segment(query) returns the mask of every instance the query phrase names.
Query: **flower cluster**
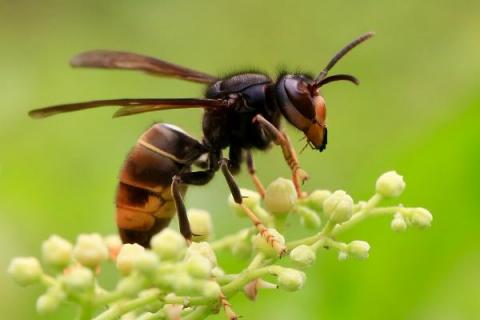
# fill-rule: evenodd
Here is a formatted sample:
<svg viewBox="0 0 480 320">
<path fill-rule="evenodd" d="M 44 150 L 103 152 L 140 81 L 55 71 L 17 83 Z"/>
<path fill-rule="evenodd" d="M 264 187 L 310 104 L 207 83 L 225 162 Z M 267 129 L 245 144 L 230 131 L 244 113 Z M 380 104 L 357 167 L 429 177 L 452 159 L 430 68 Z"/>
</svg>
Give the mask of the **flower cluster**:
<svg viewBox="0 0 480 320">
<path fill-rule="evenodd" d="M 213 227 L 210 215 L 206 211 L 193 209 L 188 212 L 194 235 L 194 242 L 190 244 L 177 232 L 169 228 L 163 230 L 151 239 L 151 249 L 146 249 L 136 244 L 122 244 L 117 236 L 102 237 L 97 234 L 81 234 L 74 245 L 57 235 L 52 236 L 42 244 L 42 265 L 38 259 L 32 257 L 14 258 L 8 268 L 8 273 L 20 286 L 42 284 L 46 290 L 37 300 L 37 311 L 42 314 L 54 312 L 61 303 L 68 302 L 79 305 L 80 319 L 117 319 L 122 317 L 140 319 L 202 319 L 223 309 L 229 319 L 237 318 L 228 299 L 241 291 L 252 300 L 256 299 L 260 290 L 278 288 L 294 292 L 304 286 L 306 278 L 305 269 L 313 264 L 319 251 L 324 248 L 332 248 L 338 251 L 339 260 L 350 258 L 367 259 L 370 252 L 370 244 L 359 239 L 344 243 L 336 239 L 341 233 L 369 217 L 384 215 L 392 215 L 391 228 L 395 231 L 403 231 L 409 227 L 426 228 L 431 225 L 432 216 L 428 210 L 421 208 L 409 208 L 402 205 L 385 207 L 379 205 L 384 198 L 395 198 L 401 195 L 405 188 L 403 177 L 392 171 L 384 174 L 377 180 L 375 193 L 369 200 L 356 202 L 344 191 L 317 190 L 300 199 L 296 197 L 295 188 L 290 180 L 279 178 L 269 185 L 263 200 L 257 193 L 249 190 L 241 190 L 246 205 L 268 229 L 268 234 L 279 244 L 286 247 L 288 255 L 282 258 L 266 238 L 253 227 L 247 228 L 212 242 Z M 218 262 L 216 252 L 226 250 L 249 261 L 244 270 L 236 274 L 226 273 Z M 280 232 L 285 228 L 287 219 L 299 219 L 305 228 L 314 230 L 312 236 L 288 242 Z M 110 290 L 102 287 L 98 278 L 105 263 L 115 263 L 119 275 L 117 285 Z M 230 206 L 241 216 L 246 216 L 243 208 L 230 199 Z M 285 267 L 278 262 L 290 259 L 290 267 Z"/>
</svg>

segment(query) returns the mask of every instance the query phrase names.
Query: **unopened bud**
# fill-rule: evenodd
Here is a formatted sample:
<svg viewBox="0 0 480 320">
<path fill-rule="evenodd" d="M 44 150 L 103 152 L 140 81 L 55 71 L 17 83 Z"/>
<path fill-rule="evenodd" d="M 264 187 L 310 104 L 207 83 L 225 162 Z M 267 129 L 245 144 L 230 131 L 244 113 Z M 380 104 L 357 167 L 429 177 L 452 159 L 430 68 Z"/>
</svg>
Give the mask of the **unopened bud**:
<svg viewBox="0 0 480 320">
<path fill-rule="evenodd" d="M 217 261 L 216 256 L 212 248 L 209 243 L 205 242 L 201 242 L 197 243 L 192 243 L 187 250 L 186 257 L 187 261 L 191 256 L 198 255 L 202 256 L 208 259 L 212 265 L 212 267 L 217 265 Z"/>
<path fill-rule="evenodd" d="M 107 247 L 109 253 L 112 260 L 115 260 L 123 244 L 119 236 L 115 234 L 116 235 L 109 235 L 105 237 L 104 238 L 104 242 Z"/>
<path fill-rule="evenodd" d="M 340 251 L 338 254 L 338 260 L 340 261 L 344 261 L 348 259 L 348 253 L 344 251 Z"/>
<path fill-rule="evenodd" d="M 397 232 L 404 231 L 407 229 L 407 224 L 404 218 L 401 213 L 397 212 L 392 220 L 391 225 L 390 225 L 392 230 Z"/>
<path fill-rule="evenodd" d="M 296 291 L 302 288 L 304 284 L 306 279 L 306 275 L 302 272 L 294 269 L 286 268 L 282 268 L 283 270 L 278 273 L 278 283 L 279 287 L 284 289 L 288 291 Z"/>
<path fill-rule="evenodd" d="M 175 231 L 169 228 L 163 230 L 154 236 L 151 240 L 151 246 L 153 251 L 163 260 L 177 260 L 182 258 L 185 252 L 187 245 L 185 240 L 182 235 Z"/>
<path fill-rule="evenodd" d="M 210 214 L 207 211 L 198 209 L 189 209 L 188 212 L 188 216 L 191 228 L 193 235 L 192 240 L 197 242 L 204 241 L 209 239 L 213 232 L 213 226 Z"/>
<path fill-rule="evenodd" d="M 383 174 L 377 179 L 376 186 L 376 192 L 381 195 L 388 198 L 397 197 L 402 193 L 406 185 L 404 181 L 403 176 L 399 175 L 396 171 L 390 171 Z"/>
<path fill-rule="evenodd" d="M 198 254 L 193 254 L 186 259 L 186 269 L 189 274 L 195 278 L 206 279 L 211 275 L 213 265 L 210 260 L 203 256 Z"/>
<path fill-rule="evenodd" d="M 159 259 L 157 255 L 153 252 L 151 251 L 145 251 L 142 253 L 135 259 L 134 264 L 134 269 L 144 274 L 153 274 L 159 264 Z"/>
<path fill-rule="evenodd" d="M 309 246 L 305 245 L 300 245 L 292 250 L 290 253 L 290 257 L 298 266 L 303 268 L 311 266 L 314 262 L 316 258 L 316 254 L 314 250 Z"/>
<path fill-rule="evenodd" d="M 32 257 L 17 257 L 12 260 L 8 268 L 8 273 L 19 285 L 24 286 L 28 286 L 39 282 L 43 274 L 43 272 L 39 262 L 36 258 Z"/>
<path fill-rule="evenodd" d="M 84 266 L 91 268 L 95 268 L 108 258 L 108 250 L 102 238 L 99 234 L 83 234 L 78 237 L 77 242 L 73 250 L 73 254 L 75 259 Z"/>
<path fill-rule="evenodd" d="M 265 206 L 267 210 L 273 214 L 283 214 L 287 213 L 291 211 L 295 205 L 297 200 L 297 196 L 295 188 L 292 181 L 287 179 L 282 178 L 278 178 L 269 185 L 266 190 L 264 201 Z"/>
<path fill-rule="evenodd" d="M 116 290 L 122 294 L 128 296 L 132 297 L 137 295 L 144 287 L 145 282 L 144 277 L 138 274 L 133 273 L 128 276 L 123 278 L 118 282 Z"/>
<path fill-rule="evenodd" d="M 117 268 L 123 275 L 127 275 L 132 271 L 135 260 L 143 253 L 144 253 L 145 249 L 141 246 L 137 244 L 129 244 L 127 243 L 122 246 L 116 260 L 116 264 Z"/>
<path fill-rule="evenodd" d="M 252 241 L 254 246 L 257 251 L 262 253 L 267 257 L 274 257 L 278 256 L 278 252 L 273 248 L 272 244 L 267 242 L 265 238 L 262 234 L 258 233 L 258 234 L 254 236 Z M 283 245 L 285 244 L 285 240 L 283 236 L 276 230 L 272 228 L 269 228 L 268 231 L 271 236 L 280 244 Z"/>
<path fill-rule="evenodd" d="M 220 297 L 221 293 L 221 289 L 218 283 L 214 281 L 208 281 L 203 285 L 202 292 L 203 296 L 209 298 L 216 298 Z"/>
<path fill-rule="evenodd" d="M 333 193 L 328 190 L 316 190 L 311 193 L 311 195 L 310 193 L 306 199 L 307 200 L 306 204 L 311 208 L 314 210 L 318 211 L 322 211 L 323 209 L 323 204 L 326 199 Z"/>
<path fill-rule="evenodd" d="M 42 243 L 42 258 L 45 263 L 52 266 L 60 268 L 66 267 L 70 263 L 71 259 L 72 251 L 72 244 L 66 240 L 56 235 L 52 235 L 47 240 Z"/>
<path fill-rule="evenodd" d="M 356 258 L 360 259 L 364 259 L 368 258 L 369 254 L 370 246 L 367 242 L 363 241 L 356 240 L 351 242 L 347 245 L 347 249 L 350 255 Z"/>
<path fill-rule="evenodd" d="M 90 289 L 94 284 L 94 276 L 92 270 L 78 265 L 70 268 L 66 274 L 62 276 L 62 281 L 67 292 L 74 293 L 82 293 Z"/>
<path fill-rule="evenodd" d="M 179 295 L 182 295 L 189 296 L 193 295 L 198 291 L 195 285 L 193 278 L 186 272 L 178 272 L 178 273 L 175 277 L 173 284 L 174 292 Z"/>
<path fill-rule="evenodd" d="M 352 215 L 353 211 L 353 200 L 345 191 L 341 190 L 337 190 L 330 196 L 324 201 L 323 206 L 325 216 L 333 222 L 338 224 L 346 221 L 350 219 Z"/>
<path fill-rule="evenodd" d="M 62 300 L 63 300 L 64 294 L 56 288 L 52 289 L 54 290 L 49 290 L 38 298 L 36 304 L 36 309 L 38 313 L 43 315 L 51 313 L 56 310 L 57 310 Z"/>
<path fill-rule="evenodd" d="M 246 258 L 250 256 L 252 252 L 251 238 L 250 233 L 248 230 L 244 230 L 239 238 L 239 240 L 234 242 L 231 247 L 231 251 L 234 256 L 237 256 L 241 258 Z"/>
<path fill-rule="evenodd" d="M 426 209 L 422 208 L 413 208 L 411 214 L 410 221 L 413 226 L 417 227 L 422 229 L 430 227 L 432 222 L 433 218 L 432 214 Z"/>
<path fill-rule="evenodd" d="M 240 188 L 240 192 L 242 196 L 242 200 L 244 205 L 253 210 L 255 207 L 259 206 L 261 198 L 259 194 L 257 192 L 247 189 Z M 234 200 L 232 195 L 230 195 L 228 199 L 228 202 L 230 206 L 235 212 L 238 216 L 243 217 L 245 216 L 245 213 L 241 206 L 237 204 Z"/>
</svg>

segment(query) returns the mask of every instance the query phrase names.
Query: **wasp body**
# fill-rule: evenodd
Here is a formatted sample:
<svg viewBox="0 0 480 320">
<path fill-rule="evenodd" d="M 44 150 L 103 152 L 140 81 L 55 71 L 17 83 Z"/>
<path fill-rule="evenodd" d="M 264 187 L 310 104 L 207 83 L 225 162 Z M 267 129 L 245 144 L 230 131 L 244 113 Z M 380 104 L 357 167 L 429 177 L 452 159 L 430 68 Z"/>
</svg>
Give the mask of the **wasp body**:
<svg viewBox="0 0 480 320">
<path fill-rule="evenodd" d="M 168 109 L 203 108 L 203 139 L 198 141 L 175 126 L 157 123 L 145 132 L 129 154 L 121 173 L 116 202 L 117 210 L 117 222 L 123 242 L 137 242 L 147 247 L 151 237 L 166 226 L 177 211 L 181 233 L 189 240 L 192 235 L 183 200 L 187 185 L 203 185 L 209 182 L 220 168 L 236 202 L 242 206 L 242 197 L 232 175 L 238 173 L 246 156 L 248 169 L 260 194 L 264 194 L 265 190 L 256 175 L 251 150 L 267 150 L 274 143 L 281 146 L 285 159 L 292 171 L 292 178 L 299 197 L 303 196 L 300 185 L 308 176 L 300 168 L 296 155 L 286 134 L 281 130 L 280 121 L 282 117 L 304 134 L 308 145 L 319 151 L 323 151 L 327 145 L 326 103 L 318 88 L 333 81 L 345 80 L 358 84 L 358 80 L 351 75 L 339 74 L 327 77 L 327 73 L 347 52 L 373 35 L 369 32 L 353 41 L 336 54 L 316 78 L 301 74 L 283 74 L 274 81 L 267 75 L 259 73 L 240 73 L 220 79 L 204 73 L 153 58 L 131 53 L 110 51 L 92 51 L 83 53 L 73 58 L 71 64 L 76 67 L 85 67 L 140 70 L 156 75 L 171 76 L 208 85 L 204 99 L 127 99 L 101 100 L 59 105 L 30 111 L 32 117 L 41 118 L 61 113 L 106 106 L 121 106 L 114 116 L 123 116 Z M 273 238 L 252 212 L 243 206 L 261 233 L 273 243 Z M 192 171 L 191 166 L 196 163 L 205 169 L 200 171 Z M 228 148 L 229 158 L 223 158 L 222 151 Z"/>
</svg>

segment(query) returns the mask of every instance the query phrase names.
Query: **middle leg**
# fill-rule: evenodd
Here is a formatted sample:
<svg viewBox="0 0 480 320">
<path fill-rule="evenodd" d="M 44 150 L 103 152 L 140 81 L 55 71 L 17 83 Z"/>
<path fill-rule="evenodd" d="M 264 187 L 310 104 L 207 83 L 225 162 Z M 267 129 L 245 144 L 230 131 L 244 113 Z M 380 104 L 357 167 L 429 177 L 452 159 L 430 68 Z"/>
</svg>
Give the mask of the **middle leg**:
<svg viewBox="0 0 480 320">
<path fill-rule="evenodd" d="M 256 188 L 262 199 L 265 197 L 265 192 L 266 192 L 265 188 L 260 180 L 256 174 L 256 169 L 254 163 L 253 156 L 251 150 L 247 150 L 247 164 L 248 172 L 250 175 Z"/>
</svg>

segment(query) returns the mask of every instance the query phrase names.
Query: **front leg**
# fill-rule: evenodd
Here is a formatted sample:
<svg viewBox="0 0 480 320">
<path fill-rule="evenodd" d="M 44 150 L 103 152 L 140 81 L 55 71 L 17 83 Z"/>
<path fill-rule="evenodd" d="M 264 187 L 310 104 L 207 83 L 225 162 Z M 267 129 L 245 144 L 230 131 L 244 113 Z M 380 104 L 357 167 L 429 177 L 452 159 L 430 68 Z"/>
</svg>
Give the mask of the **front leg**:
<svg viewBox="0 0 480 320">
<path fill-rule="evenodd" d="M 278 129 L 261 115 L 256 115 L 253 119 L 253 123 L 258 123 L 264 129 L 272 136 L 274 143 L 281 146 L 284 157 L 292 172 L 292 180 L 294 184 L 297 194 L 298 198 L 301 198 L 305 196 L 301 189 L 301 185 L 308 179 L 308 174 L 300 167 L 298 159 L 295 151 L 289 140 L 288 136 L 283 132 Z"/>
</svg>

